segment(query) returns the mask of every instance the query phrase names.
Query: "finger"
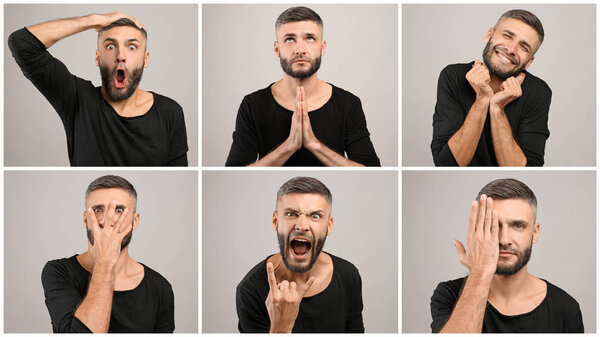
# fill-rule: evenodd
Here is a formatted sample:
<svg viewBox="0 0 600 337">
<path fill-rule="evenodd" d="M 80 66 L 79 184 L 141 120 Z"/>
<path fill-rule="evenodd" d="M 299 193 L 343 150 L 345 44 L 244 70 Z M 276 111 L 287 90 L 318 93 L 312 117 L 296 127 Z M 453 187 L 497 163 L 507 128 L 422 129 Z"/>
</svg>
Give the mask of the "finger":
<svg viewBox="0 0 600 337">
<path fill-rule="evenodd" d="M 493 199 L 489 196 L 486 201 L 486 209 L 484 227 L 484 233 L 486 236 L 491 235 L 492 212 L 493 208 Z"/>
<path fill-rule="evenodd" d="M 284 293 L 288 293 L 289 291 L 289 282 L 286 280 L 285 280 L 281 282 L 280 286 L 280 290 Z"/>
<path fill-rule="evenodd" d="M 499 231 L 498 214 L 496 209 L 493 209 L 492 214 L 492 226 L 491 231 L 492 239 L 498 241 L 499 239 Z"/>
<path fill-rule="evenodd" d="M 304 87 L 302 86 L 299 87 L 300 91 L 300 99 L 303 103 L 305 100 L 305 94 Z"/>
<path fill-rule="evenodd" d="M 481 61 L 477 59 L 476 59 L 472 67 L 478 66 L 481 65 Z"/>
<path fill-rule="evenodd" d="M 458 240 L 454 239 L 452 241 L 457 251 L 457 253 L 461 262 L 461 264 L 464 260 L 466 254 L 466 250 L 463 244 Z"/>
<path fill-rule="evenodd" d="M 291 294 L 297 294 L 297 286 L 296 282 L 290 282 L 289 286 L 289 290 Z"/>
<path fill-rule="evenodd" d="M 104 227 L 105 229 L 114 226 L 114 219 L 116 208 L 116 201 L 112 200 L 109 206 L 104 218 Z"/>
<path fill-rule="evenodd" d="M 128 225 L 127 216 L 129 212 L 129 208 L 125 208 L 119 215 L 117 211 L 117 213 L 118 217 L 115 222 L 115 228 L 117 231 L 117 233 L 121 233 L 127 226 Z"/>
<path fill-rule="evenodd" d="M 517 76 L 517 80 L 519 83 L 520 86 L 523 82 L 525 78 L 526 74 L 522 72 L 522 73 Z"/>
<path fill-rule="evenodd" d="M 130 221 L 127 215 L 129 214 L 129 210 L 125 209 L 122 214 L 119 220 L 118 227 L 118 233 L 122 235 L 123 237 L 133 230 L 133 223 Z"/>
<path fill-rule="evenodd" d="M 483 193 L 480 198 L 479 205 L 479 212 L 477 224 L 476 229 L 476 234 L 481 235 L 483 234 L 483 227 L 484 223 L 486 206 L 486 202 L 487 196 Z"/>
<path fill-rule="evenodd" d="M 305 293 L 311 288 L 314 283 L 316 278 L 313 275 L 307 282 L 304 286 L 301 294 L 303 297 Z"/>
<path fill-rule="evenodd" d="M 88 227 L 88 229 L 92 230 L 94 232 L 98 232 L 100 229 L 99 225 L 96 218 L 94 211 L 91 207 L 89 207 L 86 212 L 87 214 L 86 219 L 86 223 Z"/>
<path fill-rule="evenodd" d="M 267 268 L 268 280 L 271 291 L 273 291 L 277 289 L 277 282 L 275 277 L 274 272 L 273 264 L 270 262 L 267 263 Z"/>
<path fill-rule="evenodd" d="M 469 223 L 467 237 L 471 237 L 474 235 L 476 228 L 477 219 L 478 211 L 479 206 L 477 201 L 473 201 L 471 205 L 470 213 L 469 218 Z"/>
</svg>

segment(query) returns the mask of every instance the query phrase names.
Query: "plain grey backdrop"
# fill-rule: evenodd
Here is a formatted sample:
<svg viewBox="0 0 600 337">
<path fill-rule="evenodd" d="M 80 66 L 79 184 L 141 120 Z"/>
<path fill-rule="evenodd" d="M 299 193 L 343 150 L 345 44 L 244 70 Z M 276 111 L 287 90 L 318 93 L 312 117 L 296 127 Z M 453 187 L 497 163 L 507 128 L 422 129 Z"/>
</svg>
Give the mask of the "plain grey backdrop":
<svg viewBox="0 0 600 337">
<path fill-rule="evenodd" d="M 402 320 L 404 333 L 431 332 L 430 298 L 438 283 L 466 276 L 469 272 L 460 263 L 452 239 L 459 239 L 465 246 L 470 206 L 479 191 L 490 181 L 501 178 L 515 178 L 527 184 L 535 194 L 538 202 L 537 220 L 540 225 L 538 241 L 534 244 L 531 259 L 528 265 L 528 272 L 546 280 L 566 291 L 578 301 L 583 317 L 585 332 L 596 332 L 596 242 L 596 173 L 592 171 L 517 171 L 489 171 L 485 172 L 469 171 L 404 171 L 402 178 L 403 187 L 402 196 Z"/>
<path fill-rule="evenodd" d="M 203 157 L 202 162 L 204 166 L 224 166 L 230 149 L 238 109 L 243 97 L 281 79 L 283 71 L 273 50 L 273 43 L 276 39 L 274 24 L 279 15 L 293 4 L 282 5 L 270 4 L 250 5 L 204 4 L 202 8 L 202 107 Z M 321 17 L 324 24 L 324 39 L 328 43 L 318 74 L 319 78 L 351 92 L 360 98 L 373 144 L 383 166 L 397 166 L 398 158 L 398 8 L 396 4 L 380 5 L 325 5 L 309 4 Z"/>
<path fill-rule="evenodd" d="M 4 8 L 4 42 L 13 31 L 26 26 L 57 19 L 87 15 L 93 13 L 106 13 L 120 11 L 133 16 L 145 25 L 148 35 L 149 66 L 145 69 L 140 85 L 141 89 L 155 92 L 173 99 L 183 107 L 188 139 L 188 160 L 190 166 L 198 166 L 198 9 L 196 4 L 174 5 L 128 5 L 106 4 L 101 5 L 67 4 L 54 5 L 38 4 L 19 5 L 7 4 Z M 5 166 L 69 166 L 65 132 L 59 116 L 44 97 L 22 73 L 5 43 L 4 50 L 4 116 Z M 97 46 L 97 31 L 89 30 L 63 39 L 49 48 L 49 52 L 64 63 L 72 74 L 90 81 L 96 86 L 101 86 L 99 68 L 93 63 Z"/>
<path fill-rule="evenodd" d="M 510 4 L 492 5 L 461 4 L 455 5 L 436 4 L 432 5 L 420 5 L 408 4 L 402 6 L 402 130 L 402 162 L 404 166 L 433 166 L 430 144 L 432 139 L 432 120 L 436 99 L 438 77 L 443 68 L 450 64 L 465 63 L 480 59 L 485 45 L 483 38 L 489 28 L 494 26 L 501 14 L 510 9 L 521 8 L 533 12 L 542 22 L 546 37 L 527 71 L 547 82 L 553 92 L 549 116 L 550 136 L 546 143 L 545 166 L 596 166 L 596 8 L 595 4 L 575 5 L 545 4 L 541 5 Z"/>
<path fill-rule="evenodd" d="M 334 221 L 332 233 L 327 239 L 323 250 L 350 261 L 358 268 L 362 279 L 363 317 L 366 332 L 397 332 L 398 320 L 398 210 L 397 173 L 392 171 L 344 171 L 340 172 L 306 171 L 239 171 L 203 172 L 202 261 L 202 333 L 237 332 L 237 319 L 235 299 L 236 287 L 248 271 L 269 255 L 279 252 L 276 235 L 272 227 L 272 214 L 275 208 L 277 190 L 286 181 L 297 176 L 312 176 L 322 181 L 331 191 L 333 198 L 332 214 Z"/>
<path fill-rule="evenodd" d="M 197 172 L 187 171 L 123 171 L 77 171 L 9 171 L 4 173 L 4 328 L 6 333 L 52 333 L 50 317 L 44 302 L 44 296 L 41 280 L 41 271 L 47 261 L 71 256 L 87 251 L 87 240 L 83 220 L 85 190 L 91 181 L 105 174 L 115 174 L 124 177 L 134 185 L 138 194 L 138 210 L 140 217 L 138 229 L 134 231 L 129 250 L 130 256 L 158 272 L 171 283 L 175 297 L 175 332 L 196 333 L 198 328 L 198 206 Z"/>
</svg>

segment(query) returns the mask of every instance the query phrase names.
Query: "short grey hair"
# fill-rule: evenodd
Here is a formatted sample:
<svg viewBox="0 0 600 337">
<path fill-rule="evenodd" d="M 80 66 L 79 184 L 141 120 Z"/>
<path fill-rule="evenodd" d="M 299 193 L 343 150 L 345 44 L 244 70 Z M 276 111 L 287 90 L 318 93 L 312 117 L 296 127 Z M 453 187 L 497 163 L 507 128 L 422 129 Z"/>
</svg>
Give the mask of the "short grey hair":
<svg viewBox="0 0 600 337">
<path fill-rule="evenodd" d="M 329 206 L 331 207 L 332 203 L 332 195 L 330 191 L 322 182 L 315 178 L 311 177 L 296 177 L 289 180 L 282 185 L 279 189 L 277 193 L 277 201 L 283 196 L 287 194 L 294 193 L 309 193 L 318 194 L 322 196 L 326 199 Z"/>
</svg>

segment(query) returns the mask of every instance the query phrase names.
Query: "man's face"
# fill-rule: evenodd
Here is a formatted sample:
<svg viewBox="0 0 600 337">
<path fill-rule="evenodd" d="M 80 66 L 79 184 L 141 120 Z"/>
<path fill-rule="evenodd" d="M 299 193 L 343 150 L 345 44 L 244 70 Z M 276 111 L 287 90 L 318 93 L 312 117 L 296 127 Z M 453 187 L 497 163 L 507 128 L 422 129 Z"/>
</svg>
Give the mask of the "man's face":
<svg viewBox="0 0 600 337">
<path fill-rule="evenodd" d="M 315 21 L 300 21 L 282 24 L 276 31 L 277 39 L 274 43 L 274 49 L 275 53 L 280 59 L 281 66 L 285 73 L 291 77 L 300 79 L 307 78 L 314 74 L 319 69 L 321 61 L 321 57 L 324 53 L 326 48 L 326 42 L 322 40 L 322 29 Z"/>
<path fill-rule="evenodd" d="M 498 213 L 499 227 L 499 259 L 496 274 L 501 275 L 511 275 L 517 272 L 528 263 L 531 254 L 532 244 L 536 242 L 539 232 L 539 224 L 535 223 L 535 212 L 526 200 L 520 199 L 494 199 L 493 204 Z"/>
<path fill-rule="evenodd" d="M 134 93 L 138 86 L 143 73 L 143 68 L 148 65 L 149 58 L 149 54 L 146 50 L 146 40 L 140 31 L 134 27 L 124 26 L 118 26 L 101 33 L 98 38 L 98 49 L 96 53 L 96 63 L 100 68 L 102 84 L 107 95 L 112 101 L 120 101 L 128 98 Z"/>
<path fill-rule="evenodd" d="M 312 193 L 290 193 L 281 197 L 277 202 L 276 210 L 273 214 L 273 227 L 277 233 L 281 256 L 287 268 L 293 273 L 302 273 L 310 270 L 317 260 L 325 242 L 326 236 L 330 234 L 333 224 L 330 207 L 325 197 Z"/>
<path fill-rule="evenodd" d="M 483 58 L 486 65 L 490 72 L 503 79 L 520 74 L 524 70 L 530 65 L 534 58 L 534 54 L 539 46 L 539 38 L 537 33 L 532 27 L 517 19 L 507 18 L 498 22 L 494 28 L 490 28 L 485 37 L 486 46 L 483 52 Z"/>
<path fill-rule="evenodd" d="M 136 201 L 126 190 L 118 188 L 110 188 L 108 189 L 98 189 L 91 192 L 86 199 L 86 209 L 91 207 L 93 210 L 99 227 L 103 230 L 106 222 L 105 215 L 112 201 L 116 201 L 116 206 L 115 215 L 120 217 L 125 209 L 129 210 L 124 221 L 135 229 L 137 228 L 139 220 L 139 213 L 135 212 L 136 204 L 135 206 Z M 84 224 L 86 228 L 89 242 L 93 245 L 94 241 L 91 221 L 88 226 L 87 216 L 87 212 L 84 211 Z M 132 231 L 130 231 L 123 239 L 121 245 L 121 249 L 126 248 L 131 239 Z"/>
</svg>

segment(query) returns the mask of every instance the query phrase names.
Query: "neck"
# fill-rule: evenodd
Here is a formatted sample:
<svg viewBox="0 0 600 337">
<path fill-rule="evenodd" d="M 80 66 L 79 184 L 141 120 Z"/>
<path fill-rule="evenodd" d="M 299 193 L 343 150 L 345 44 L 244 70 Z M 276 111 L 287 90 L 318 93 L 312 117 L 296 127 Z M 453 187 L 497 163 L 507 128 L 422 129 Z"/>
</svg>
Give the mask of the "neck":
<svg viewBox="0 0 600 337">
<path fill-rule="evenodd" d="M 119 278 L 126 274 L 127 274 L 128 270 L 134 266 L 136 262 L 129 256 L 128 251 L 129 247 L 125 247 L 120 253 L 115 266 L 115 277 Z M 94 267 L 94 261 L 89 251 L 89 250 L 84 253 L 77 256 L 78 261 L 87 271 L 91 273 Z"/>
<path fill-rule="evenodd" d="M 104 86 L 101 87 L 101 93 L 103 97 L 119 115 L 125 115 L 124 112 L 128 110 L 133 110 L 132 108 L 136 105 L 136 101 L 141 97 L 142 90 L 137 87 L 133 94 L 129 98 L 119 101 L 115 101 L 111 100 L 107 94 Z"/>
<path fill-rule="evenodd" d="M 490 85 L 494 92 L 495 93 L 499 92 L 501 89 L 500 90 L 501 85 L 505 80 L 490 72 Z"/>
<path fill-rule="evenodd" d="M 283 77 L 280 81 L 281 84 L 286 93 L 286 96 L 291 96 L 295 97 L 296 93 L 297 87 L 304 86 L 305 96 L 310 97 L 318 92 L 321 86 L 324 82 L 317 77 L 317 73 L 315 73 L 309 77 L 301 79 L 292 77 L 284 73 Z"/>
<path fill-rule="evenodd" d="M 274 262 L 274 272 L 277 279 L 292 281 L 297 283 L 302 284 L 306 283 L 310 278 L 312 276 L 318 277 L 322 269 L 322 266 L 327 263 L 324 261 L 325 257 L 325 253 L 321 252 L 318 257 L 317 260 L 310 270 L 303 273 L 298 273 L 290 271 L 285 265 L 280 254 L 277 254 L 276 260 Z"/>
<path fill-rule="evenodd" d="M 527 289 L 533 276 L 527 272 L 527 266 L 525 266 L 516 273 L 512 275 L 494 275 L 491 286 L 490 291 L 490 296 L 506 298 L 512 298 L 518 296 L 519 293 L 523 291 L 527 291 Z"/>
</svg>

